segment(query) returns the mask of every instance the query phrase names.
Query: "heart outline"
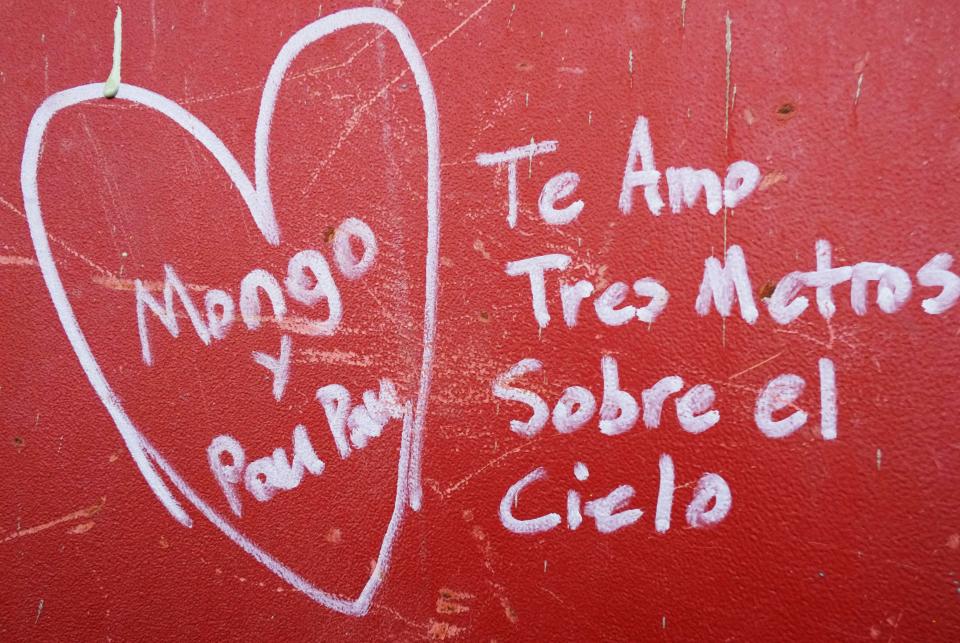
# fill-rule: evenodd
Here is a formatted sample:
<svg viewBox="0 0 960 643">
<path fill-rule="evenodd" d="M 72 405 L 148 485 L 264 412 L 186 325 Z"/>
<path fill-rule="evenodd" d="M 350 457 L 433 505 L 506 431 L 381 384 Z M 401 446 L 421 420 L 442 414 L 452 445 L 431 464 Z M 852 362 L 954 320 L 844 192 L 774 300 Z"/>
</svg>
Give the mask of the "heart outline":
<svg viewBox="0 0 960 643">
<path fill-rule="evenodd" d="M 358 597 L 353 601 L 320 589 L 263 550 L 202 499 L 151 444 L 130 419 L 106 379 L 81 330 L 61 280 L 46 235 L 39 198 L 37 176 L 44 133 L 56 113 L 78 104 L 102 98 L 102 83 L 77 86 L 48 96 L 35 111 L 27 131 L 21 165 L 21 185 L 29 229 L 41 272 L 64 331 L 90 383 L 113 420 L 145 481 L 173 518 L 188 528 L 193 522 L 153 465 L 157 466 L 184 497 L 221 532 L 265 567 L 319 604 L 351 616 L 365 615 L 388 570 L 394 543 L 407 506 L 418 512 L 423 498 L 420 475 L 424 424 L 432 376 L 438 283 L 440 215 L 439 199 L 440 177 L 439 119 L 434 90 L 424 61 L 408 29 L 395 14 L 376 8 L 346 9 L 314 21 L 296 32 L 282 47 L 270 69 L 261 98 L 254 140 L 254 183 L 248 177 L 227 147 L 204 123 L 174 101 L 144 88 L 122 83 L 115 98 L 151 107 L 176 123 L 210 151 L 240 193 L 259 230 L 270 245 L 279 245 L 280 237 L 269 186 L 269 141 L 273 112 L 285 72 L 303 48 L 346 27 L 369 25 L 384 27 L 394 37 L 417 84 L 424 113 L 427 144 L 427 251 L 426 256 L 423 349 L 416 407 L 405 405 L 394 507 L 373 569 Z"/>
</svg>

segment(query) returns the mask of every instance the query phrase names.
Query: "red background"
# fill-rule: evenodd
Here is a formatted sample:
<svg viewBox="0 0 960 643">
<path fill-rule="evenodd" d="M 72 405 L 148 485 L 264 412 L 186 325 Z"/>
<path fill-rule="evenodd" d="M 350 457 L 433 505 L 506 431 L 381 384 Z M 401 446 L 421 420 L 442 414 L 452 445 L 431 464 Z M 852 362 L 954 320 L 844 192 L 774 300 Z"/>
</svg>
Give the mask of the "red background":
<svg viewBox="0 0 960 643">
<path fill-rule="evenodd" d="M 0 215 L 0 287 L 6 307 L 0 327 L 0 565 L 0 634 L 11 639 L 143 638 L 466 639 L 953 640 L 960 634 L 960 444 L 957 440 L 958 308 L 938 317 L 924 314 L 919 301 L 935 292 L 918 287 L 902 312 L 853 315 L 846 285 L 836 289 L 837 314 L 828 326 L 812 308 L 790 326 L 697 316 L 692 310 L 705 258 L 736 242 L 745 250 L 755 291 L 792 270 L 813 269 L 815 239 L 832 241 L 835 265 L 881 260 L 914 272 L 937 252 L 960 252 L 954 209 L 960 201 L 958 10 L 953 3 L 778 2 L 654 3 L 418 2 L 386 3 L 406 23 L 422 52 L 437 93 L 441 133 L 441 261 L 435 377 L 426 426 L 423 511 L 406 516 L 387 578 L 365 618 L 342 616 L 312 602 L 257 564 L 195 512 L 193 529 L 179 527 L 152 496 L 84 375 L 59 323 L 36 262 L 23 211 L 18 171 L 28 122 L 41 100 L 60 89 L 105 79 L 110 65 L 114 3 L 26 3 L 2 8 Z M 261 240 L 235 190 L 211 157 L 173 125 L 148 110 L 102 100 L 62 113 L 48 130 L 38 177 L 48 234 L 69 295 L 105 373 L 142 429 L 210 502 L 225 508 L 203 453 L 212 436 L 227 431 L 258 456 L 287 445 L 296 422 L 326 434 L 314 388 L 339 381 L 355 396 L 389 375 L 407 398 L 416 392 L 423 297 L 425 154 L 422 110 L 396 45 L 377 28 L 355 28 L 311 46 L 293 63 L 280 95 L 271 141 L 271 180 L 284 242 L 275 250 Z M 162 279 L 162 263 L 173 263 L 184 282 L 233 291 L 246 271 L 261 266 L 282 277 L 289 256 L 306 247 L 329 252 L 329 231 L 348 215 L 365 219 L 381 241 L 378 269 L 369 279 L 341 285 L 345 322 L 336 338 L 294 337 L 294 366 L 285 400 L 273 404 L 265 371 L 248 359 L 250 350 L 276 352 L 279 330 L 240 331 L 208 349 L 186 330 L 176 341 L 154 327 L 156 366 L 140 364 L 132 279 Z M 252 174 L 254 126 L 264 79 L 279 49 L 296 30 L 351 3 L 281 3 L 256 7 L 187 2 L 128 2 L 124 8 L 123 79 L 170 97 L 206 123 Z M 365 580 L 392 503 L 399 426 L 347 461 L 337 459 L 329 439 L 316 439 L 328 472 L 260 506 L 247 495 L 242 528 L 323 586 L 353 597 Z M 542 359 L 544 374 L 524 380 L 552 403 L 573 383 L 601 395 L 600 356 L 617 356 L 622 387 L 635 395 L 666 374 L 715 385 L 722 421 L 704 435 L 686 435 L 669 412 L 660 428 L 604 437 L 593 422 L 570 436 L 549 427 L 530 440 L 508 431 L 525 408 L 493 398 L 491 380 L 523 357 Z M 756 162 L 765 181 L 734 214 L 709 216 L 702 203 L 678 216 L 650 217 L 638 191 L 632 216 L 620 216 L 616 205 L 632 126 L 640 113 L 649 118 L 658 167 L 690 165 L 723 171 L 735 159 Z M 538 333 L 525 279 L 505 276 L 504 263 L 550 251 L 574 256 L 568 275 L 604 285 L 653 275 L 670 289 L 670 305 L 653 325 L 602 326 L 586 303 L 576 330 L 562 325 L 555 278 L 548 279 L 552 325 Z M 630 483 L 645 514 L 637 524 L 606 536 L 590 524 L 524 538 L 503 529 L 496 508 L 508 486 L 539 465 L 551 478 L 523 495 L 523 513 L 563 512 L 566 489 L 578 488 L 588 500 Z M 805 376 L 808 425 L 783 441 L 768 440 L 753 424 L 753 400 L 767 381 L 785 371 Z M 560 150 L 520 165 L 520 224 L 506 228 L 506 173 L 476 166 L 474 156 L 528 143 L 556 139 Z M 732 513 L 713 529 L 687 529 L 682 515 L 698 477 L 707 470 L 723 475 L 733 492 Z M 579 171 L 585 208 L 576 223 L 550 228 L 537 217 L 536 195 L 550 175 Z M 820 439 L 816 365 L 821 356 L 837 364 L 840 437 L 831 443 Z M 652 527 L 661 452 L 675 460 L 678 486 L 670 532 L 658 535 Z M 577 460 L 589 464 L 591 480 L 577 484 L 570 471 Z M 732 20 L 728 89 L 725 16 Z"/>
</svg>

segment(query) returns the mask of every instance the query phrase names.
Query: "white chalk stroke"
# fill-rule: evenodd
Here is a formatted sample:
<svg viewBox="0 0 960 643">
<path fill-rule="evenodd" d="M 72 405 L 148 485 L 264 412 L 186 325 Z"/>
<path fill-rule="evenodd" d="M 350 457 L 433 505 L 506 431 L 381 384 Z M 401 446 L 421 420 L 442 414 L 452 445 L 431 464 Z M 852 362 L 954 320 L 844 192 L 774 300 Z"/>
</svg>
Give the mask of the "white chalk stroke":
<svg viewBox="0 0 960 643">
<path fill-rule="evenodd" d="M 150 443 L 123 408 L 123 404 L 106 379 L 78 323 L 59 275 L 46 235 L 38 193 L 37 174 L 44 134 L 51 119 L 64 109 L 103 97 L 103 83 L 77 86 L 51 95 L 38 108 L 29 124 L 21 167 L 21 184 L 30 232 L 42 274 L 65 332 L 90 383 L 114 421 L 130 453 L 154 494 L 175 519 L 189 528 L 193 521 L 160 475 L 161 471 L 186 500 L 242 549 L 282 579 L 318 603 L 348 615 L 365 615 L 389 565 L 392 547 L 407 507 L 418 510 L 421 502 L 420 470 L 424 423 L 431 380 L 436 322 L 440 220 L 439 197 L 440 179 L 439 120 L 434 90 L 421 53 L 403 22 L 396 15 L 373 7 L 345 10 L 317 20 L 294 34 L 282 47 L 269 72 L 263 92 L 255 132 L 254 181 L 247 176 L 231 152 L 207 126 L 176 103 L 156 93 L 128 84 L 121 84 L 115 98 L 149 107 L 168 117 L 196 139 L 214 156 L 240 193 L 265 240 L 274 247 L 280 243 L 280 230 L 275 217 L 268 177 L 271 122 L 278 93 L 287 68 L 305 47 L 341 29 L 363 25 L 382 26 L 395 38 L 417 83 L 424 113 L 427 149 L 427 247 L 425 265 L 425 304 L 423 322 L 423 348 L 416 408 L 408 403 L 404 414 L 396 492 L 392 511 L 375 566 L 358 597 L 350 599 L 319 588 L 245 536 L 228 519 L 205 502 Z"/>
</svg>

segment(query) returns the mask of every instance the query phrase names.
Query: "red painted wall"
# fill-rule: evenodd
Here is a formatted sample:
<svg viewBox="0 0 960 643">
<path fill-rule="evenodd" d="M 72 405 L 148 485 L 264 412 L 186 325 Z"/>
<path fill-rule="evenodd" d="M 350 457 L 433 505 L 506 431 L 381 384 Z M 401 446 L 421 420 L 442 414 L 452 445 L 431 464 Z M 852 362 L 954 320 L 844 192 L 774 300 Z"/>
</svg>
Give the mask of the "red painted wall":
<svg viewBox="0 0 960 643">
<path fill-rule="evenodd" d="M 233 6 L 202 2 L 124 2 L 121 94 L 65 108 L 38 132 L 37 202 L 29 188 L 28 127 L 44 100 L 64 89 L 104 81 L 110 68 L 114 3 L 36 3 L 2 8 L 0 212 L 0 289 L 6 306 L 0 329 L 0 565 L 0 634 L 6 639 L 282 638 L 286 639 L 585 640 L 955 640 L 960 632 L 960 490 L 958 305 L 933 315 L 930 306 L 949 301 L 955 272 L 917 273 L 938 253 L 958 254 L 960 82 L 956 41 L 960 18 L 954 3 L 772 2 L 548 3 L 489 0 L 431 3 L 387 2 L 393 32 L 371 25 L 343 28 L 305 48 L 283 75 L 266 149 L 280 245 L 267 243 L 236 185 L 202 142 L 132 94 L 137 86 L 167 98 L 207 126 L 254 182 L 254 137 L 266 76 L 282 48 L 297 31 L 350 5 L 339 2 Z M 667 167 L 708 168 L 723 180 L 731 163 L 748 160 L 762 175 L 743 202 L 710 215 L 702 195 L 692 206 L 653 216 L 639 187 L 628 215 L 619 206 L 633 130 L 646 117 L 663 200 L 669 202 Z M 642 392 L 667 375 L 713 388 L 719 421 L 700 434 L 683 429 L 671 396 L 656 429 L 639 420 L 618 436 L 600 432 L 604 392 L 601 360 L 617 361 L 620 388 L 643 408 Z M 297 424 L 326 468 L 261 503 L 237 477 L 237 517 L 210 467 L 207 449 L 220 434 L 236 439 L 248 465 L 283 448 L 289 458 Z M 854 310 L 848 273 L 836 272 L 835 314 L 826 320 L 811 286 L 800 289 L 810 306 L 789 324 L 773 320 L 767 305 L 785 274 L 815 271 L 817 240 L 831 243 L 833 264 L 863 275 L 886 263 L 884 313 L 877 301 L 878 283 L 866 282 L 865 315 Z M 179 298 L 175 339 L 149 311 L 144 316 L 153 364 L 145 365 L 137 314 L 137 283 L 161 305 L 167 264 L 201 313 L 207 292 L 223 290 L 238 309 L 225 337 L 203 343 Z M 532 409 L 493 390 L 496 378 L 525 358 L 543 367 L 512 382 L 553 406 L 568 386 L 584 386 L 596 400 L 596 413 L 578 430 L 561 434 L 550 421 L 529 436 L 510 429 Z M 357 408 L 383 377 L 395 384 L 399 407 L 341 457 L 316 390 L 340 383 Z M 751 325 L 735 302 L 728 317 L 695 310 L 706 258 L 741 248 L 759 318 Z M 670 294 L 658 318 L 612 326 L 598 319 L 593 302 L 610 284 L 655 278 Z M 807 387 L 773 416 L 807 420 L 788 436 L 770 437 L 758 427 L 756 406 L 767 384 L 782 374 L 797 374 Z M 303 250 L 318 250 L 340 295 L 343 316 L 332 335 L 316 334 L 330 308 L 309 275 L 285 288 L 289 260 Z M 576 530 L 568 527 L 568 489 L 590 503 L 622 485 L 630 485 L 625 527 L 603 534 L 589 515 Z M 378 248 L 373 266 L 348 280 L 334 249 L 350 216 L 370 226 Z M 548 324 L 537 324 L 528 277 L 507 275 L 507 262 L 548 254 L 569 256 L 568 268 L 546 272 Z M 477 156 L 532 143 L 556 140 L 556 150 L 517 162 L 518 224 L 507 226 L 509 170 L 477 164 Z M 255 268 L 274 275 L 286 309 L 240 319 L 241 281 Z M 580 182 L 558 205 L 583 200 L 575 221 L 551 226 L 539 215 L 538 196 L 550 177 L 572 170 Z M 541 466 L 546 475 L 504 506 L 522 520 L 556 513 L 561 524 L 540 533 L 514 534 L 500 517 L 501 502 L 511 485 Z M 722 478 L 731 502 L 709 526 L 688 511 L 707 472 Z M 430 272 L 430 127 L 439 131 L 438 272 Z M 594 286 L 572 329 L 564 321 L 558 288 L 580 279 Z M 396 37 L 406 26 L 423 60 L 440 119 L 431 122 L 425 75 L 412 74 Z M 289 376 L 276 401 L 273 376 L 251 353 L 277 356 L 284 336 L 290 343 Z M 829 439 L 830 389 L 817 364 L 825 357 L 836 371 L 836 438 Z M 423 345 L 430 336 L 430 274 L 439 280 L 432 360 Z M 422 437 L 422 508 L 412 510 L 417 468 L 418 437 Z M 664 454 L 676 468 L 673 494 L 659 475 Z M 145 480 L 172 493 L 169 512 Z M 648 303 L 628 290 L 621 307 Z M 590 469 L 585 482 L 573 476 L 577 461 Z"/>
</svg>

